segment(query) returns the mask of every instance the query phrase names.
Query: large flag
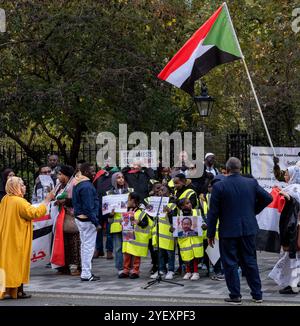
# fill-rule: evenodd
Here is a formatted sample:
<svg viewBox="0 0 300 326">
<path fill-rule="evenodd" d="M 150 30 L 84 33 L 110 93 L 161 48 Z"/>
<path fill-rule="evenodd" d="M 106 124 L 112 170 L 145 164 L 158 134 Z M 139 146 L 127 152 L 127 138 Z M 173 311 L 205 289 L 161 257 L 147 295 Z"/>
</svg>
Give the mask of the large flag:
<svg viewBox="0 0 300 326">
<path fill-rule="evenodd" d="M 166 81 L 187 92 L 192 95 L 194 94 L 194 85 L 195 81 L 210 71 L 210 70 L 218 65 L 230 62 L 239 59 L 243 57 L 233 27 L 226 3 L 224 3 L 219 8 L 194 34 L 175 55 L 158 76 L 161 79 Z"/>
<path fill-rule="evenodd" d="M 261 213 L 256 216 L 259 227 L 259 231 L 256 240 L 256 249 L 265 251 L 270 252 L 280 253 L 280 246 L 279 225 L 280 215 L 283 209 L 285 204 L 285 200 L 283 196 L 279 195 L 280 189 L 276 187 L 277 188 L 273 188 L 271 193 L 273 200 Z"/>
</svg>

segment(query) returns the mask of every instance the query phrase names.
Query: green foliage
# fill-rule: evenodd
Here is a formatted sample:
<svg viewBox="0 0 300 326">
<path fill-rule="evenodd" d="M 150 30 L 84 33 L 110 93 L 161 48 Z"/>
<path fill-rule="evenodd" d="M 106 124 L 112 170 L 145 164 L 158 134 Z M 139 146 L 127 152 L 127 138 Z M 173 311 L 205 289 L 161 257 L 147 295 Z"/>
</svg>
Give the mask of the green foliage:
<svg viewBox="0 0 300 326">
<path fill-rule="evenodd" d="M 25 0 L 0 3 L 7 13 L 7 33 L 0 33 L 0 132 L 16 140 L 38 162 L 32 147 L 35 143 L 54 141 L 71 164 L 75 162 L 82 137 L 92 132 L 111 131 L 117 133 L 119 123 L 127 123 L 129 131 L 139 130 L 149 133 L 153 131 L 198 130 L 200 125 L 212 135 L 238 128 L 246 128 L 250 131 L 263 133 L 260 117 L 241 61 L 221 66 L 210 72 L 205 78 L 210 94 L 217 99 L 211 118 L 200 121 L 189 96 L 157 78 L 158 73 L 186 41 L 211 15 L 222 2 L 207 0 L 184 1 L 180 0 L 107 0 L 97 1 L 87 0 L 79 1 L 71 0 L 51 1 Z M 297 7 L 296 1 L 239 0 L 228 3 L 234 25 L 273 137 L 279 136 L 278 145 L 294 144 L 300 139 L 293 127 L 299 122 L 299 98 L 297 73 L 299 65 L 299 35 L 291 30 L 292 9 Z M 64 142 L 72 147 L 71 154 L 64 152 Z"/>
</svg>

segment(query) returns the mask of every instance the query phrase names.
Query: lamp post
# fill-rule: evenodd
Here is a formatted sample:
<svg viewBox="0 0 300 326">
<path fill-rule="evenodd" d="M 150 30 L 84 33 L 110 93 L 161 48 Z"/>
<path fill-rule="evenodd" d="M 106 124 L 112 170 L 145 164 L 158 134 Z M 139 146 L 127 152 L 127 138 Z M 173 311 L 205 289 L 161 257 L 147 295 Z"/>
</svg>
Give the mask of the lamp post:
<svg viewBox="0 0 300 326">
<path fill-rule="evenodd" d="M 207 85 L 206 87 L 205 83 L 201 82 L 201 95 L 199 96 L 194 96 L 194 101 L 197 107 L 200 117 L 208 117 L 210 114 L 212 110 L 214 99 L 210 96 L 208 94 Z"/>
</svg>

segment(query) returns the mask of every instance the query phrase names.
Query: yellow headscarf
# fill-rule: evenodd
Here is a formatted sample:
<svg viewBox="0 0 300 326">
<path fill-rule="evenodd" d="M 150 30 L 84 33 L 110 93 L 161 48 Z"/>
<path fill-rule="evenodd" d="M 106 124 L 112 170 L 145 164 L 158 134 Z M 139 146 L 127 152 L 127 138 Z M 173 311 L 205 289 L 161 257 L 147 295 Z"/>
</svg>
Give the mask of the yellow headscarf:
<svg viewBox="0 0 300 326">
<path fill-rule="evenodd" d="M 21 197 L 23 197 L 23 195 L 21 185 L 23 184 L 23 180 L 21 178 L 13 176 L 15 177 L 9 177 L 6 183 L 5 190 L 8 195 L 13 195 Z"/>
</svg>

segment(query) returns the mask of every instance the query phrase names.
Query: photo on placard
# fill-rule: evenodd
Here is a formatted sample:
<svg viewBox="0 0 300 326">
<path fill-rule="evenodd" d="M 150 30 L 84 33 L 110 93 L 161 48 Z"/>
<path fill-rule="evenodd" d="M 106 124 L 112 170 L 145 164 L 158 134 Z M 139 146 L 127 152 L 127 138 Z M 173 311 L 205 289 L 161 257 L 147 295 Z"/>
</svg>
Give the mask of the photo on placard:
<svg viewBox="0 0 300 326">
<path fill-rule="evenodd" d="M 202 236 L 202 229 L 201 227 L 202 223 L 202 219 L 201 217 L 193 216 L 178 216 L 173 218 L 173 229 L 174 227 L 173 236 L 176 237 L 187 237 L 198 236 Z"/>
</svg>

